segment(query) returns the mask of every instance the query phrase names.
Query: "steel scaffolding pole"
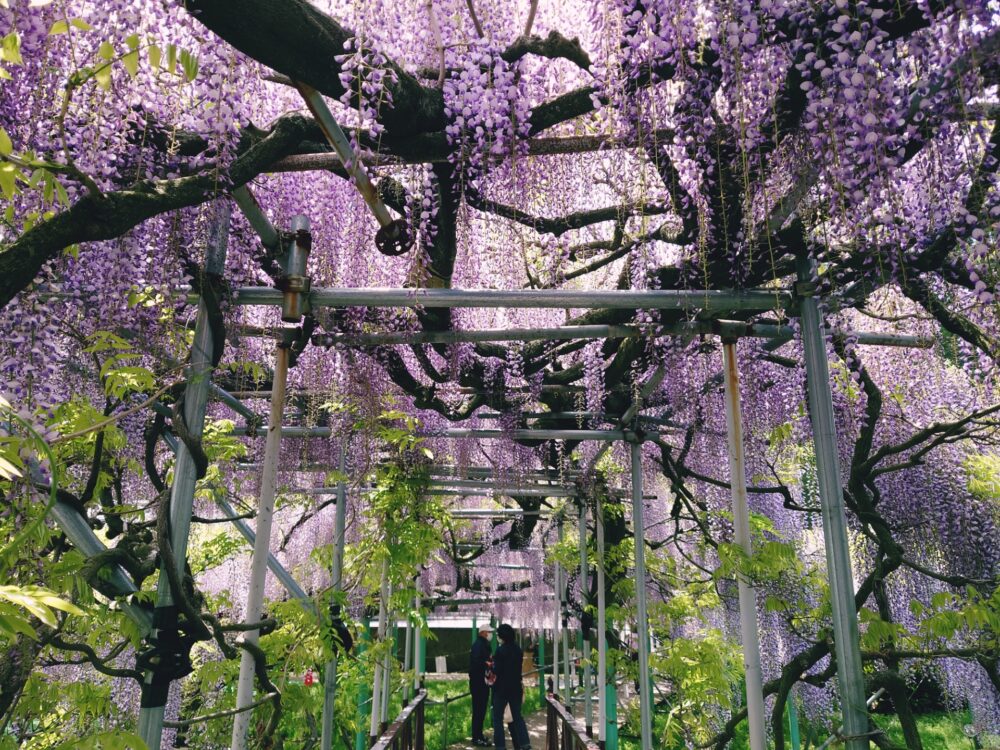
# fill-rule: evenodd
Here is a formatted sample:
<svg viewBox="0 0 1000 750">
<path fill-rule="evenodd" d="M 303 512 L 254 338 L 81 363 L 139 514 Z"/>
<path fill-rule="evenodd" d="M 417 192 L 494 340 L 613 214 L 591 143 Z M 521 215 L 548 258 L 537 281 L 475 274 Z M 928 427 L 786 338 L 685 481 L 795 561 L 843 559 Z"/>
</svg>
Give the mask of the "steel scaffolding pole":
<svg viewBox="0 0 1000 750">
<path fill-rule="evenodd" d="M 591 654 L 590 631 L 584 627 L 581 621 L 582 641 L 583 646 L 581 656 L 583 668 L 585 723 L 586 732 L 589 737 L 593 737 L 593 715 L 590 660 Z M 589 571 L 587 549 L 587 509 L 585 500 L 580 497 L 579 521 L 580 582 L 581 596 L 581 606 L 585 608 L 589 578 Z"/>
<path fill-rule="evenodd" d="M 723 363 L 725 378 L 725 409 L 727 428 L 727 440 L 735 541 L 748 557 L 752 554 L 745 470 L 745 461 L 740 401 L 738 366 L 735 340 L 723 340 Z M 755 590 L 741 573 L 737 575 L 741 638 L 743 649 L 750 746 L 751 750 L 765 750 L 766 728 Z"/>
<path fill-rule="evenodd" d="M 625 439 L 624 432 L 616 430 L 537 429 L 520 429 L 506 430 L 449 428 L 438 430 L 417 430 L 415 436 L 432 439 L 498 439 L 521 440 L 559 440 L 582 441 L 588 440 L 608 442 L 613 442 Z M 333 429 L 328 427 L 312 427 L 283 426 L 281 430 L 283 437 L 306 437 L 327 438 L 335 436 Z M 229 434 L 240 436 L 251 434 L 246 427 L 237 426 Z M 267 430 L 263 428 L 258 428 L 251 433 L 260 437 L 266 436 Z"/>
<path fill-rule="evenodd" d="M 835 420 L 824 334 L 824 324 L 815 295 L 814 278 L 817 272 L 815 261 L 803 258 L 799 263 L 797 291 L 801 299 L 802 333 L 806 367 L 808 399 L 813 432 L 834 629 L 834 641 L 846 750 L 866 750 L 868 746 L 869 719 L 866 705 L 853 577 L 840 473 Z"/>
<path fill-rule="evenodd" d="M 637 440 L 630 444 L 633 522 L 635 555 L 635 577 L 637 608 L 637 629 L 640 703 L 640 728 L 641 750 L 652 750 L 652 743 L 650 655 L 650 649 L 647 604 L 644 523 L 642 460 L 641 462 L 641 443 Z"/>
<path fill-rule="evenodd" d="M 714 335 L 725 337 L 744 337 L 770 339 L 764 346 L 769 351 L 779 348 L 794 338 L 794 330 L 791 326 L 733 321 L 708 320 L 704 321 L 684 321 L 645 328 L 627 325 L 572 325 L 536 328 L 460 329 L 445 331 L 391 331 L 379 333 L 339 334 L 320 333 L 312 336 L 311 341 L 316 346 L 362 347 L 403 345 L 502 342 L 513 341 L 562 341 L 677 336 Z M 835 331 L 835 336 L 851 339 L 862 345 L 901 347 L 930 348 L 933 344 L 933 338 L 898 334 L 849 331 Z"/>
<path fill-rule="evenodd" d="M 559 594 L 561 587 L 561 567 L 559 563 L 555 561 L 554 568 L 554 593 L 553 600 L 555 605 L 553 633 L 553 653 L 552 692 L 557 695 L 561 696 L 559 685 L 560 679 L 560 660 L 561 636 L 560 632 L 561 608 L 561 597 Z"/>
<path fill-rule="evenodd" d="M 389 716 L 389 705 L 391 694 L 392 663 L 396 648 L 396 637 L 397 629 L 395 613 L 391 606 L 394 589 L 391 579 L 388 585 L 388 599 L 390 606 L 388 613 L 388 627 L 392 627 L 392 633 L 386 632 L 387 642 L 392 646 L 386 649 L 384 657 L 384 665 L 382 691 L 383 695 L 380 707 L 380 720 L 379 732 L 384 732 L 387 728 Z"/>
<path fill-rule="evenodd" d="M 279 251 L 281 241 L 280 234 L 267 218 L 247 186 L 243 185 L 233 190 L 231 194 L 237 205 L 259 237 L 264 247 L 273 251 Z"/>
<path fill-rule="evenodd" d="M 414 675 L 413 688 L 414 692 L 418 691 L 421 686 L 423 670 L 425 665 L 424 662 L 422 638 L 422 630 L 421 623 L 417 623 L 417 625 L 414 629 Z M 415 597 L 415 609 L 418 613 L 422 606 L 421 596 L 418 587 L 418 592 Z"/>
<path fill-rule="evenodd" d="M 342 575 L 345 539 L 346 515 L 346 486 L 342 480 L 337 486 L 337 502 L 335 510 L 334 532 L 332 549 L 331 584 L 332 603 L 330 609 L 331 627 L 333 639 L 333 653 L 325 668 L 324 683 L 324 701 L 322 717 L 321 750 L 332 750 L 336 715 L 335 708 L 338 671 L 338 632 L 335 626 L 340 617 L 341 605 L 339 601 L 339 595 L 343 587 Z M 343 442 L 340 447 L 340 475 L 344 476 L 346 468 L 346 453 Z"/>
<path fill-rule="evenodd" d="M 569 641 L 569 628 L 567 604 L 568 571 L 565 580 L 561 580 L 559 593 L 561 624 L 561 632 L 563 652 L 564 690 L 566 694 L 562 696 L 568 706 L 573 688 L 571 676 L 571 665 Z M 561 514 L 558 519 L 558 539 L 561 544 L 564 540 L 564 526 L 563 517 Z"/>
<path fill-rule="evenodd" d="M 199 305 L 184 397 L 183 418 L 188 433 L 197 440 L 202 435 L 215 347 L 209 310 L 202 299 Z M 197 470 L 195 461 L 186 444 L 178 447 L 169 504 L 170 542 L 176 568 L 173 572 L 180 578 L 184 576 Z M 138 726 L 139 733 L 149 748 L 160 748 L 165 708 L 172 676 L 159 674 L 154 669 L 146 672 L 143 684 Z M 154 635 L 151 639 L 157 651 L 167 649 L 170 642 L 178 640 L 178 607 L 174 599 L 166 566 L 161 563 L 157 585 L 157 601 L 153 619 Z M 230 207 L 221 201 L 218 205 L 218 217 L 211 229 L 206 252 L 205 273 L 221 276 L 224 270 L 230 220 Z M 176 654 L 164 653 L 154 656 L 164 668 Z"/>
<path fill-rule="evenodd" d="M 264 591 L 276 492 L 277 466 L 280 452 L 281 436 L 280 424 L 283 411 L 289 361 L 289 348 L 279 344 L 276 348 L 272 395 L 258 510 L 256 518 L 256 535 L 252 557 L 245 615 L 245 621 L 251 623 L 259 621 L 263 610 Z M 244 649 L 241 656 L 236 705 L 237 709 L 244 709 L 253 702 L 255 671 L 254 658 L 250 651 Z M 251 716 L 251 711 L 243 710 L 235 716 L 230 750 L 246 750 Z M 255 629 L 244 633 L 244 641 L 254 646 L 258 645 L 259 631 Z"/>
<path fill-rule="evenodd" d="M 384 666 L 384 661 L 381 657 L 375 661 L 372 691 L 372 700 L 369 733 L 371 740 L 370 744 L 374 744 L 375 739 L 379 734 L 380 729 L 381 705 L 383 693 L 382 687 L 383 679 L 388 680 L 388 676 L 383 676 Z M 388 556 L 383 561 L 381 575 L 378 632 L 378 638 L 380 642 L 384 641 L 387 630 L 389 589 L 388 572 Z"/>
<path fill-rule="evenodd" d="M 267 566 L 289 595 L 302 602 L 303 606 L 312 612 L 316 611 L 315 603 L 301 587 L 273 554 L 268 552 Z M 237 517 L 233 507 L 222 496 L 215 496 L 215 503 L 252 547 L 256 544 L 256 534 L 243 519 Z"/>
<path fill-rule="evenodd" d="M 597 623 L 598 657 L 598 739 L 602 749 L 607 739 L 607 693 L 608 689 L 607 668 L 607 640 L 606 636 L 607 626 L 606 618 L 605 563 L 604 549 L 605 545 L 604 518 L 604 509 L 600 490 L 595 495 L 595 526 L 597 551 L 596 564 L 597 586 L 597 606 L 598 610 Z"/>
<path fill-rule="evenodd" d="M 788 308 L 793 299 L 783 290 L 722 291 L 718 290 L 537 290 L 449 289 L 431 288 L 314 288 L 309 296 L 313 308 L 332 307 L 463 308 L 582 309 L 673 309 L 713 311 L 762 311 Z M 268 287 L 242 287 L 234 291 L 234 304 L 276 306 L 282 303 L 282 292 Z"/>
</svg>

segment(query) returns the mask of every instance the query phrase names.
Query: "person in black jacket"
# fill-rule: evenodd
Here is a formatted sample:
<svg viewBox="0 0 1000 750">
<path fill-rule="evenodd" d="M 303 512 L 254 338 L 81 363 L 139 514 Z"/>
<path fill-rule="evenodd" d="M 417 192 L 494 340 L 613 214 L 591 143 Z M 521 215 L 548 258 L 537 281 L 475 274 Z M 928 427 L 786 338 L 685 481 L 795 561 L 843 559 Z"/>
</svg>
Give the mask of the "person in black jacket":
<svg viewBox="0 0 1000 750">
<path fill-rule="evenodd" d="M 512 718 L 510 729 L 512 742 L 516 750 L 531 750 L 527 728 L 521 713 L 523 697 L 523 683 L 522 673 L 523 651 L 517 643 L 514 629 L 508 624 L 504 623 L 496 630 L 501 643 L 494 656 L 494 670 L 496 678 L 493 688 L 493 713 L 494 747 L 498 750 L 505 750 L 504 731 L 504 710 L 509 704 Z"/>
<path fill-rule="evenodd" d="M 479 627 L 477 636 L 471 648 L 469 674 L 469 685 L 472 701 L 472 744 L 477 746 L 490 747 L 491 743 L 484 737 L 483 730 L 489 696 L 489 687 L 487 683 L 487 663 L 492 659 L 492 649 L 489 641 L 493 628 L 489 625 L 483 625 Z"/>
</svg>

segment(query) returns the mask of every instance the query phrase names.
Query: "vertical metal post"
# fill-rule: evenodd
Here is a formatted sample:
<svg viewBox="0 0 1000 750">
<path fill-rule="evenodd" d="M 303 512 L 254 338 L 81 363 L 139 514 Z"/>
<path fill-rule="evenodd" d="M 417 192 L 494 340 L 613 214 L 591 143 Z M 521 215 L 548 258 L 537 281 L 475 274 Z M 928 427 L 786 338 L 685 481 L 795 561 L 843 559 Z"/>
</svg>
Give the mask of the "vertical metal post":
<svg viewBox="0 0 1000 750">
<path fill-rule="evenodd" d="M 606 619 L 605 565 L 604 550 L 605 544 L 604 521 L 604 510 L 600 490 L 595 494 L 595 521 L 597 556 L 597 605 L 598 611 L 597 622 L 598 660 L 597 680 L 598 692 L 598 739 L 601 746 L 606 742 L 608 717 L 607 704 L 608 694 Z"/>
<path fill-rule="evenodd" d="M 561 585 L 561 581 L 560 564 L 556 562 L 554 568 L 554 583 L 555 595 L 553 599 L 555 608 L 553 634 L 553 654 L 552 677 L 553 693 L 556 695 L 561 695 L 559 687 L 560 675 L 560 646 L 561 642 L 560 637 L 561 599 L 559 593 Z"/>
<path fill-rule="evenodd" d="M 341 607 L 338 596 L 342 590 L 342 574 L 345 540 L 346 514 L 346 488 L 344 482 L 340 481 L 337 486 L 337 501 L 335 512 L 332 558 L 332 571 L 331 594 L 333 601 L 330 610 L 331 624 L 340 618 Z M 334 643 L 334 651 L 330 660 L 326 666 L 324 684 L 324 702 L 322 718 L 321 750 L 332 750 L 336 713 L 335 709 L 338 668 L 338 654 L 336 641 Z M 346 467 L 346 452 L 343 442 L 340 447 L 340 474 L 344 475 Z M 335 640 L 338 635 L 333 631 Z"/>
<path fill-rule="evenodd" d="M 358 689 L 356 718 L 357 716 L 354 750 L 366 750 L 369 745 L 367 732 L 362 728 L 365 715 L 365 707 L 369 702 L 367 683 L 362 679 Z M 365 651 L 367 645 L 370 641 L 370 626 L 366 617 L 361 633 L 361 637 L 358 646 L 358 654 L 359 658 Z"/>
<path fill-rule="evenodd" d="M 752 553 L 745 471 L 745 461 L 740 401 L 736 340 L 723 340 L 723 360 L 725 384 L 725 409 L 727 428 L 727 439 L 735 541 L 749 557 Z M 741 637 L 743 649 L 749 729 L 750 750 L 766 750 L 766 728 L 755 590 L 743 576 L 738 575 L 738 591 Z"/>
<path fill-rule="evenodd" d="M 199 305 L 184 397 L 183 418 L 188 431 L 195 439 L 202 435 L 213 362 L 214 343 L 207 306 L 202 300 Z M 182 442 L 178 447 L 170 498 L 170 542 L 179 575 L 184 574 L 195 486 L 197 479 L 195 462 L 187 446 Z M 171 678 L 164 679 L 151 670 L 145 674 L 138 725 L 139 734 L 150 748 L 160 748 L 164 716 Z M 224 270 L 231 211 L 228 203 L 217 203 L 218 216 L 210 231 L 206 249 L 205 273 L 221 276 Z M 154 643 L 161 633 L 177 632 L 178 608 L 173 598 L 165 567 L 161 565 L 157 585 L 157 602 L 153 617 Z"/>
<path fill-rule="evenodd" d="M 258 622 L 261 618 L 277 481 L 277 467 L 280 451 L 282 417 L 283 413 L 289 360 L 289 349 L 283 342 L 279 342 L 276 351 L 268 430 L 265 447 L 265 455 L 262 471 L 260 496 L 256 521 L 256 536 L 251 562 L 250 580 L 244 621 L 250 623 Z M 245 708 L 253 702 L 255 672 L 253 655 L 244 649 L 241 656 L 240 672 L 237 690 L 237 708 Z M 235 715 L 231 744 L 231 750 L 246 750 L 252 711 L 245 710 Z M 246 631 L 244 638 L 247 643 L 258 644 L 259 630 Z"/>
<path fill-rule="evenodd" d="M 590 632 L 581 628 L 582 647 L 581 653 L 584 693 L 584 709 L 585 727 L 588 737 L 593 737 L 593 714 L 590 659 L 591 653 Z M 579 520 L 580 575 L 581 606 L 585 611 L 587 598 L 589 578 L 589 569 L 587 551 L 587 509 L 585 499 L 580 497 Z"/>
<path fill-rule="evenodd" d="M 391 605 L 393 590 L 391 579 L 388 585 L 388 594 L 387 599 L 390 605 L 387 614 L 387 623 L 386 638 L 391 647 L 387 649 L 384 658 L 382 693 L 382 700 L 380 706 L 380 733 L 385 731 L 388 723 L 389 713 L 389 705 L 391 697 L 392 673 L 392 663 L 396 652 L 397 640 L 396 614 Z"/>
<path fill-rule="evenodd" d="M 404 634 L 404 658 L 403 669 L 404 673 L 410 672 L 413 657 L 412 646 L 412 626 L 411 613 L 407 613 Z M 409 702 L 410 692 L 410 681 L 405 679 L 403 689 L 403 701 L 404 705 Z"/>
<path fill-rule="evenodd" d="M 413 659 L 414 673 L 413 688 L 415 693 L 420 689 L 424 665 L 422 649 L 422 619 L 415 624 L 413 635 Z M 414 602 L 415 612 L 419 614 L 421 607 L 421 597 L 418 589 Z"/>
<path fill-rule="evenodd" d="M 643 480 L 641 454 L 641 442 L 636 440 L 630 444 L 633 523 L 635 552 L 635 574 L 637 609 L 637 631 L 639 678 L 641 750 L 652 750 L 652 744 L 650 655 L 647 603 L 644 533 Z"/>
<path fill-rule="evenodd" d="M 544 705 L 545 695 L 545 672 L 546 654 L 545 643 L 546 633 L 544 627 L 540 629 L 539 646 L 538 652 L 539 658 L 537 667 L 538 673 L 539 698 L 540 704 Z"/>
<path fill-rule="evenodd" d="M 801 740 L 797 715 L 797 711 L 794 698 L 794 687 L 789 692 L 786 703 L 786 707 L 788 712 L 789 732 L 789 737 L 791 750 L 800 750 Z"/>
<path fill-rule="evenodd" d="M 869 721 L 865 697 L 854 586 L 837 448 L 837 437 L 824 333 L 824 328 L 812 280 L 816 268 L 814 260 L 802 258 L 799 265 L 797 291 L 801 301 L 801 320 L 806 369 L 808 397 L 813 432 L 833 618 L 835 650 L 846 750 L 867 750 Z"/>
<path fill-rule="evenodd" d="M 566 705 L 571 705 L 571 697 L 573 690 L 569 641 L 569 629 L 567 605 L 568 570 L 567 579 L 561 581 L 559 596 L 560 605 L 561 631 L 563 652 L 564 690 L 563 700 Z M 564 541 L 564 526 L 562 513 L 560 515 L 558 525 L 558 538 L 560 543 Z"/>
<path fill-rule="evenodd" d="M 381 703 L 383 694 L 382 687 L 383 679 L 389 679 L 383 677 L 384 661 L 381 657 L 375 662 L 372 695 L 372 702 L 369 734 L 373 741 L 378 736 L 381 713 Z M 387 630 L 389 588 L 388 581 L 388 556 L 384 560 L 381 574 L 378 637 L 380 643 L 384 640 Z"/>
</svg>

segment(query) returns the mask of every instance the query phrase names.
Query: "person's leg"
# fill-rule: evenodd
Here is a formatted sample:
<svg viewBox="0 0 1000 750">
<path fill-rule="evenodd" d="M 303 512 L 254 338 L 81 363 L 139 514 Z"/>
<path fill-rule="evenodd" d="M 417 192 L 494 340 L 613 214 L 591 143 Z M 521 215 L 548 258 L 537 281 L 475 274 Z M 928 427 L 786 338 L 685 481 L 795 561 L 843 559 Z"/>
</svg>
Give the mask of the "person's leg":
<svg viewBox="0 0 1000 750">
<path fill-rule="evenodd" d="M 512 741 L 518 750 L 530 747 L 530 737 L 528 733 L 526 725 L 521 712 L 523 698 L 523 694 L 518 694 L 511 697 L 510 702 L 512 721 Z"/>
<path fill-rule="evenodd" d="M 507 702 L 504 696 L 494 691 L 492 715 L 494 736 L 493 737 L 494 747 L 498 750 L 504 750 L 505 747 L 504 712 Z M 512 741 L 516 746 L 516 741 L 512 736 Z"/>
<path fill-rule="evenodd" d="M 484 738 L 483 729 L 488 701 L 488 690 L 483 685 L 482 688 L 476 687 L 472 689 L 472 720 L 471 735 L 473 740 Z"/>
</svg>

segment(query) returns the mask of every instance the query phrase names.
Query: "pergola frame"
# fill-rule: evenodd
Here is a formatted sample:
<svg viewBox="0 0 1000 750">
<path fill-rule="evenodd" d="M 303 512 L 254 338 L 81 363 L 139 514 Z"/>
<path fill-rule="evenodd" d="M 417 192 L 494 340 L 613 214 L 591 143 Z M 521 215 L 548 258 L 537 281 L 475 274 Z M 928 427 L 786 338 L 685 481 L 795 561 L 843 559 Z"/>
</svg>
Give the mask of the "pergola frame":
<svg viewBox="0 0 1000 750">
<path fill-rule="evenodd" d="M 284 268 L 289 282 L 282 291 L 259 287 L 238 289 L 234 301 L 240 305 L 281 305 L 285 321 L 296 322 L 309 307 L 347 306 L 457 308 L 667 309 L 717 313 L 780 310 L 800 316 L 832 601 L 836 661 L 847 749 L 861 750 L 868 725 L 853 587 L 823 324 L 812 282 L 814 264 L 802 260 L 794 290 L 702 291 L 680 290 L 624 291 L 395 289 L 310 289 L 305 267 L 308 254 L 308 218 L 293 217 L 290 243 L 271 226 L 246 188 L 238 188 L 233 196 L 268 249 L 285 249 Z M 222 500 L 221 509 L 254 546 L 246 616 L 248 624 L 260 621 L 265 573 L 269 566 L 292 596 L 315 610 L 315 606 L 269 551 L 281 437 L 286 436 L 332 437 L 330 428 L 284 427 L 282 417 L 292 333 L 287 328 L 277 339 L 269 425 L 254 432 L 267 436 L 255 533 Z M 723 338 L 728 444 L 737 543 L 750 553 L 735 341 L 744 335 L 771 338 L 774 348 L 789 339 L 786 326 L 698 320 L 680 326 L 672 335 L 719 335 Z M 170 508 L 174 572 L 161 560 L 157 605 L 151 622 L 145 612 L 126 603 L 124 609 L 147 635 L 151 653 L 161 657 L 177 637 L 177 606 L 171 599 L 170 577 L 183 574 L 194 492 L 195 467 L 185 444 L 173 444 L 177 454 Z M 630 445 L 633 532 L 639 540 L 644 539 L 641 444 L 647 437 L 636 421 L 642 398 L 654 390 L 665 373 L 660 366 L 613 430 L 516 429 L 512 430 L 454 429 L 420 432 L 423 436 L 454 439 L 591 440 L 603 442 L 601 456 L 616 441 Z M 238 399 L 210 385 L 212 336 L 204 303 L 200 301 L 184 404 L 187 430 L 199 436 L 210 392 L 248 419 L 253 414 Z M 751 750 L 763 750 L 764 721 L 753 589 L 740 580 L 741 631 L 747 670 Z M 603 510 L 597 497 L 595 521 L 598 546 L 598 736 L 602 744 L 614 741 L 614 683 L 607 676 L 603 544 Z M 147 657 L 138 731 L 149 747 L 160 747 L 167 691 L 176 675 L 172 666 Z M 650 675 L 644 544 L 636 543 L 637 619 L 640 677 L 641 736 L 643 750 L 652 750 Z M 587 578 L 586 505 L 575 491 L 547 484 L 521 489 L 478 481 L 462 487 L 461 467 L 438 467 L 439 493 L 526 492 L 575 497 L 579 502 L 581 577 Z M 247 629 L 241 665 L 231 750 L 245 750 L 253 697 L 254 663 L 252 651 L 260 631 Z M 556 564 L 556 599 L 560 601 L 555 623 L 553 673 L 558 691 L 560 661 L 565 669 L 565 685 L 569 685 L 568 631 L 564 575 Z M 100 553 L 104 545 L 84 529 L 77 514 L 57 503 L 51 515 L 88 557 Z M 346 491 L 343 483 L 317 490 L 337 493 L 333 564 L 334 589 L 341 587 Z M 332 339 L 329 343 L 348 346 L 436 342 L 438 334 L 390 333 Z M 336 655 L 326 668 L 322 749 L 330 749 L 337 666 Z M 372 711 L 372 733 L 386 720 L 388 684 L 386 664 L 377 669 Z M 221 269 L 229 218 L 225 211 L 210 236 L 206 267 Z M 879 334 L 850 334 L 863 344 L 927 347 L 927 340 Z M 113 569 L 111 586 L 125 596 L 136 589 L 124 570 Z M 406 650 L 419 665 L 420 637 L 418 628 L 408 628 Z M 472 509 L 465 516 L 510 518 L 527 516 L 491 509 Z M 643 335 L 639 327 L 607 327 L 603 336 Z M 484 480 L 502 479 L 483 466 L 464 473 Z M 511 340 L 499 332 L 472 332 L 477 340 Z M 534 340 L 561 339 L 559 330 L 539 329 Z M 588 732 L 592 726 L 589 680 L 585 700 Z M 383 591 L 380 625 L 388 622 L 387 591 Z M 564 330 L 565 337 L 583 338 L 600 332 Z M 535 479 L 558 479 L 560 473 L 534 470 Z M 566 512 L 554 515 L 561 536 Z"/>
</svg>

